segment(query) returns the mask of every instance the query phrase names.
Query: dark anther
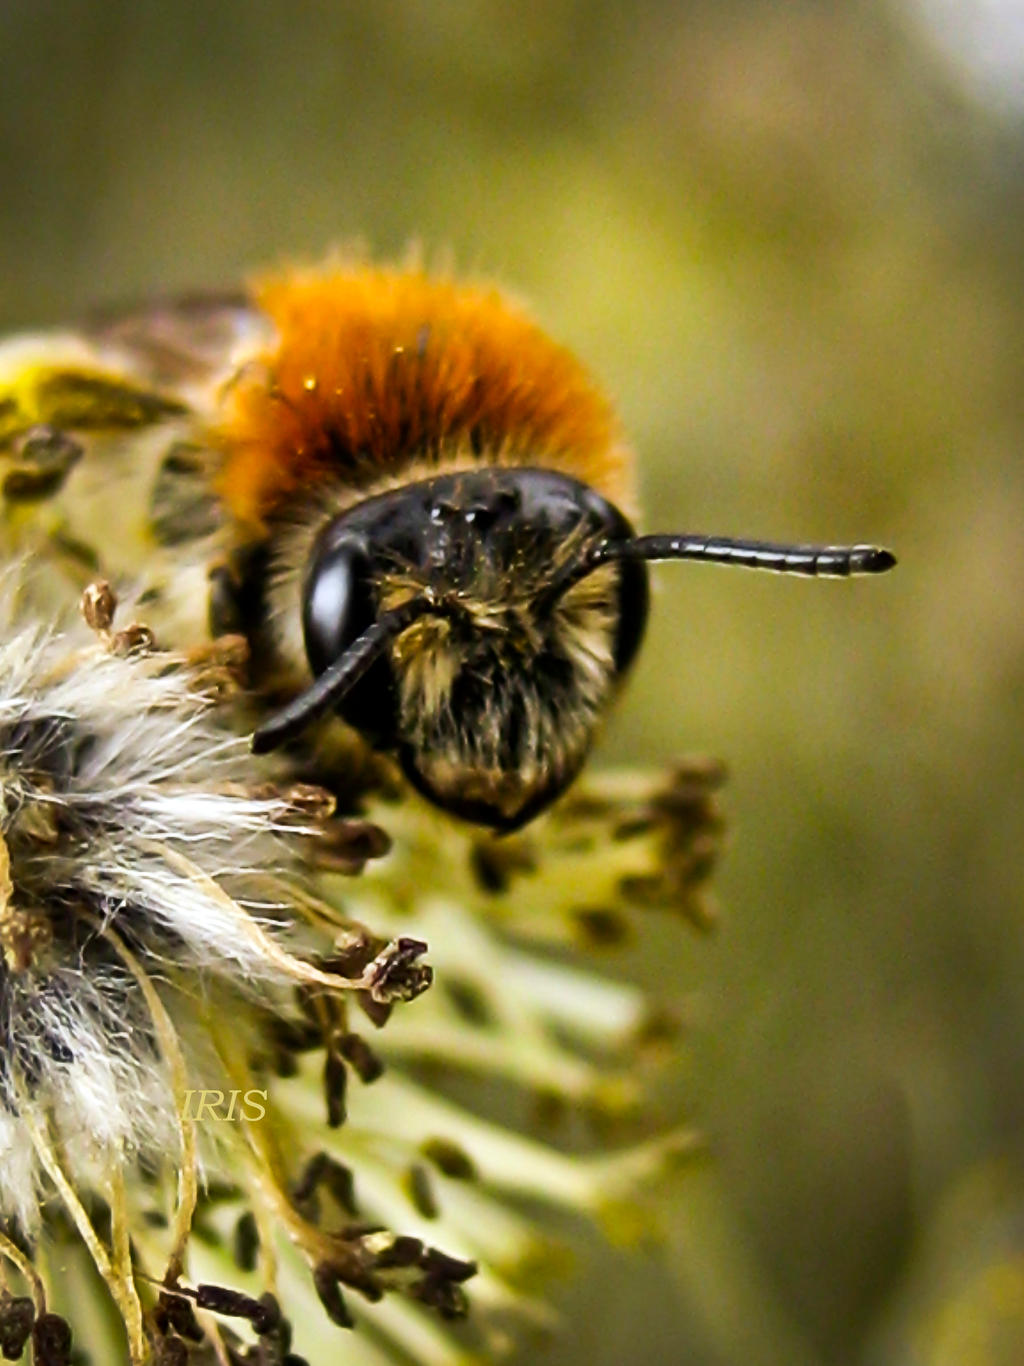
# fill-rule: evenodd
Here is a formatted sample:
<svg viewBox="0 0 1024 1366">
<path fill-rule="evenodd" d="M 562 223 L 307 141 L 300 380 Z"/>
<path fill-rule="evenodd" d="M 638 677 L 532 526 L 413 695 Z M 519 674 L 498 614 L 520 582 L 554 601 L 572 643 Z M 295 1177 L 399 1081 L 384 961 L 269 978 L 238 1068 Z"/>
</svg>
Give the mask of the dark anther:
<svg viewBox="0 0 1024 1366">
<path fill-rule="evenodd" d="M 260 1242 L 257 1224 L 252 1211 L 246 1211 L 236 1222 L 233 1239 L 233 1251 L 236 1264 L 242 1271 L 252 1271 L 257 1264 Z"/>
<path fill-rule="evenodd" d="M 375 1028 L 382 1028 L 387 1022 L 392 1012 L 393 1007 L 391 1003 L 385 1003 L 375 1000 L 367 990 L 358 993 L 357 998 L 358 1004 Z"/>
<path fill-rule="evenodd" d="M 72 1341 L 71 1329 L 65 1319 L 55 1313 L 44 1313 L 36 1319 L 32 1329 L 32 1344 L 36 1366 L 69 1366 Z"/>
<path fill-rule="evenodd" d="M 432 968 L 416 961 L 428 950 L 426 942 L 403 936 L 389 944 L 366 969 L 367 986 L 372 999 L 384 1005 L 396 1000 L 410 1001 L 427 989 L 433 980 Z"/>
<path fill-rule="evenodd" d="M 161 1338 L 155 1345 L 153 1361 L 155 1366 L 187 1366 L 188 1358 L 188 1348 L 184 1340 L 177 1336 Z"/>
<path fill-rule="evenodd" d="M 478 1027 L 494 1026 L 497 1022 L 494 1010 L 478 984 L 448 972 L 442 980 L 441 985 L 446 996 L 459 1015 L 467 1022 Z"/>
<path fill-rule="evenodd" d="M 264 1336 L 274 1332 L 285 1325 L 278 1300 L 269 1292 L 265 1292 L 258 1300 L 256 1312 L 249 1316 L 254 1331 L 260 1336 Z"/>
<path fill-rule="evenodd" d="M 155 1319 L 162 1331 L 169 1328 L 182 1337 L 193 1342 L 200 1342 L 203 1337 L 203 1331 L 197 1321 L 191 1304 L 188 1300 L 177 1293 L 164 1291 L 160 1294 L 155 1313 Z"/>
<path fill-rule="evenodd" d="M 355 1198 L 353 1173 L 349 1168 L 326 1153 L 321 1151 L 309 1160 L 293 1190 L 293 1199 L 300 1204 L 312 1199 L 320 1187 L 325 1188 L 340 1208 L 353 1217 L 357 1214 Z"/>
<path fill-rule="evenodd" d="M 442 1318 L 452 1320 L 464 1318 L 468 1312 L 468 1300 L 461 1286 L 445 1280 L 435 1280 L 429 1277 L 424 1279 L 414 1291 L 415 1296 L 423 1303 L 439 1312 Z"/>
<path fill-rule="evenodd" d="M 424 1156 L 444 1175 L 452 1179 L 473 1180 L 477 1175 L 477 1170 L 472 1158 L 460 1147 L 449 1140 L 441 1138 L 430 1138 L 422 1143 L 420 1149 Z"/>
<path fill-rule="evenodd" d="M 386 1270 L 401 1269 L 419 1265 L 424 1255 L 424 1245 L 420 1239 L 410 1236 L 396 1236 L 387 1247 L 375 1254 L 374 1259 L 375 1270 Z"/>
<path fill-rule="evenodd" d="M 384 1064 L 362 1037 L 355 1034 L 347 1034 L 340 1041 L 339 1049 L 342 1057 L 352 1066 L 363 1083 L 369 1084 L 378 1079 L 384 1072 Z"/>
<path fill-rule="evenodd" d="M 339 1285 L 336 1270 L 328 1264 L 321 1264 L 314 1269 L 313 1278 L 315 1289 L 329 1319 L 338 1326 L 349 1329 L 354 1326 Z"/>
<path fill-rule="evenodd" d="M 301 1022 L 275 1018 L 272 1027 L 276 1040 L 289 1051 L 298 1052 L 307 1052 L 319 1047 L 323 1042 L 321 1025 L 310 1020 Z"/>
<path fill-rule="evenodd" d="M 323 1041 L 323 1029 L 319 1021 L 293 1021 L 277 1017 L 271 1022 L 270 1031 L 274 1042 L 282 1054 L 288 1055 L 307 1052 L 319 1047 Z"/>
<path fill-rule="evenodd" d="M 0 1301 L 0 1354 L 6 1360 L 16 1360 L 21 1357 L 32 1330 L 35 1317 L 35 1308 L 32 1299 L 28 1297 L 8 1297 L 4 1296 Z"/>
<path fill-rule="evenodd" d="M 331 1161 L 328 1155 L 321 1151 L 314 1155 L 306 1164 L 298 1180 L 294 1185 L 292 1191 L 292 1200 L 298 1204 L 304 1204 L 314 1196 L 322 1180 L 327 1163 Z"/>
<path fill-rule="evenodd" d="M 329 1047 L 324 1066 L 324 1092 L 327 1110 L 327 1122 L 329 1127 L 337 1128 L 345 1121 L 346 1112 L 347 1068 L 343 1059 Z"/>
<path fill-rule="evenodd" d="M 433 1247 L 425 1249 L 420 1265 L 429 1276 L 442 1278 L 449 1281 L 460 1283 L 467 1281 L 477 1274 L 477 1264 L 472 1261 L 455 1258 Z"/>
<path fill-rule="evenodd" d="M 343 942 L 337 945 L 331 954 L 319 957 L 315 964 L 324 971 L 348 977 L 360 974 L 385 945 L 385 941 L 370 935 L 363 927 L 346 933 Z"/>
<path fill-rule="evenodd" d="M 350 1168 L 333 1158 L 328 1158 L 323 1179 L 323 1183 L 336 1204 L 349 1215 L 355 1216 L 358 1212 L 355 1196 L 354 1175 Z"/>
<path fill-rule="evenodd" d="M 616 909 L 599 907 L 576 908 L 573 913 L 575 921 L 589 944 L 598 947 L 616 946 L 628 939 L 630 932 L 629 922 Z"/>
<path fill-rule="evenodd" d="M 381 858 L 391 850 L 391 837 L 379 826 L 364 819 L 348 817 L 338 819 L 326 832 L 333 851 L 361 865 L 370 859 Z"/>
<path fill-rule="evenodd" d="M 248 1295 L 229 1287 L 200 1283 L 195 1287 L 195 1303 L 198 1308 L 208 1310 L 226 1317 L 244 1318 L 251 1322 L 256 1331 L 261 1331 L 257 1326 L 257 1322 L 263 1322 L 267 1315 L 266 1307 L 259 1301 Z M 280 1319 L 280 1312 L 278 1308 L 276 1317 Z"/>
<path fill-rule="evenodd" d="M 490 838 L 474 844 L 470 857 L 470 869 L 483 891 L 497 895 L 507 893 L 517 875 L 532 871 L 536 865 L 536 857 L 528 842 L 516 840 L 497 840 Z"/>
<path fill-rule="evenodd" d="M 434 1248 L 426 1248 L 418 1264 L 424 1273 L 423 1279 L 415 1288 L 414 1293 L 420 1301 L 437 1310 L 443 1318 L 450 1319 L 462 1318 L 468 1313 L 468 1301 L 461 1284 L 476 1274 L 477 1268 L 474 1262 L 454 1258 Z"/>
<path fill-rule="evenodd" d="M 428 1170 L 422 1163 L 414 1163 L 408 1171 L 408 1182 L 409 1194 L 419 1214 L 426 1219 L 436 1219 L 440 1212 L 437 1200 Z"/>
</svg>

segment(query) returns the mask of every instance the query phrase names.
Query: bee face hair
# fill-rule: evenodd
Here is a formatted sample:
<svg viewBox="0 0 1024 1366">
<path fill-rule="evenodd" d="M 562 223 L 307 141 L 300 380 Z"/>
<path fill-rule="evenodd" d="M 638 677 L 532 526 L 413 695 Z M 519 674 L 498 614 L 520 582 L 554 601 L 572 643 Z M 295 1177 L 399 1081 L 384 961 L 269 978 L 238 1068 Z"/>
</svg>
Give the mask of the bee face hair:
<svg viewBox="0 0 1024 1366">
<path fill-rule="evenodd" d="M 410 781 L 436 804 L 460 816 L 502 829 L 515 829 L 552 801 L 572 780 L 585 758 L 595 727 L 640 643 L 647 612 L 647 571 L 641 563 L 609 564 L 552 598 L 551 585 L 590 546 L 633 534 L 623 514 L 585 484 L 545 469 L 489 469 L 443 475 L 372 497 L 328 522 L 314 543 L 305 579 L 302 618 L 308 664 L 319 680 L 385 618 L 396 622 L 388 640 L 337 702 L 338 713 L 377 747 L 395 751 Z"/>
</svg>

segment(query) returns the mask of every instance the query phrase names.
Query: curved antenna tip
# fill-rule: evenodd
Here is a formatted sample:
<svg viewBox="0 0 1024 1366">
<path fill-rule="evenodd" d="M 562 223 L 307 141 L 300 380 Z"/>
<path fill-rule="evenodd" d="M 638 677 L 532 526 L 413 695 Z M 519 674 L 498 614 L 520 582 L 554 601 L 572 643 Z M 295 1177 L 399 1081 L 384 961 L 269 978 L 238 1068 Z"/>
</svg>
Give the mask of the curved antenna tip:
<svg viewBox="0 0 1024 1366">
<path fill-rule="evenodd" d="M 258 755 L 268 753 L 294 738 L 321 716 L 336 706 L 405 628 L 431 608 L 428 599 L 415 598 L 384 613 L 305 689 L 296 696 L 255 731 L 250 740 L 251 752 Z"/>
<path fill-rule="evenodd" d="M 250 736 L 250 751 L 256 755 L 262 755 L 273 751 L 277 746 L 277 741 L 274 732 L 268 727 L 261 727 Z"/>
</svg>

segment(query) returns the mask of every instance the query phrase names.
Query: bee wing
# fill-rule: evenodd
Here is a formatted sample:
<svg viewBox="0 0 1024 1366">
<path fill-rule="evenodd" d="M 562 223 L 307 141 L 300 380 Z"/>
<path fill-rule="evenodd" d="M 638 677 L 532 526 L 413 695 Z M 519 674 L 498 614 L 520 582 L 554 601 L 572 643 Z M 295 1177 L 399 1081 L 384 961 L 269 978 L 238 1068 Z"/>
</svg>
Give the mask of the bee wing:
<svg viewBox="0 0 1024 1366">
<path fill-rule="evenodd" d="M 6 557 L 30 555 L 40 567 L 45 559 L 66 571 L 67 593 L 78 595 L 84 575 L 106 577 L 144 592 L 182 572 L 201 579 L 221 522 L 215 482 L 220 457 L 207 435 L 222 389 L 268 340 L 269 323 L 237 296 L 192 296 L 116 313 L 96 314 L 74 328 L 18 335 L 0 342 L 0 548 Z"/>
<path fill-rule="evenodd" d="M 156 301 L 135 310 L 96 312 L 83 325 L 83 334 L 99 347 L 116 349 L 129 360 L 134 372 L 156 386 L 177 390 L 214 383 L 236 367 L 241 356 L 269 340 L 269 324 L 265 316 L 253 310 L 242 294 L 194 294 Z"/>
</svg>

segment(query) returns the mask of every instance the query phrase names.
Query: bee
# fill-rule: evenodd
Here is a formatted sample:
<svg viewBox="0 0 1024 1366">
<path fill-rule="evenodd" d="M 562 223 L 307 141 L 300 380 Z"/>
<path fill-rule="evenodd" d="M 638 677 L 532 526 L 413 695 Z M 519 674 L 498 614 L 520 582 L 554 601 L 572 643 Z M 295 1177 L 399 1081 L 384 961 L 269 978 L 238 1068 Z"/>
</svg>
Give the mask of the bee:
<svg viewBox="0 0 1024 1366">
<path fill-rule="evenodd" d="M 688 534 L 639 535 L 634 526 L 633 459 L 608 400 L 578 360 L 496 287 L 432 276 L 421 269 L 359 265 L 285 270 L 260 281 L 244 296 L 186 298 L 119 315 L 99 316 L 73 333 L 22 337 L 0 348 L 0 484 L 8 548 L 38 551 L 77 590 L 100 571 L 149 602 L 147 615 L 175 645 L 238 633 L 249 643 L 255 751 L 287 748 L 328 783 L 339 752 L 329 739 L 342 722 L 371 751 L 394 759 L 410 784 L 442 811 L 498 831 L 516 830 L 548 807 L 572 784 L 639 650 L 648 618 L 648 562 L 691 559 L 813 575 L 877 574 L 896 563 L 890 551 L 874 546 L 789 545 Z"/>
</svg>

